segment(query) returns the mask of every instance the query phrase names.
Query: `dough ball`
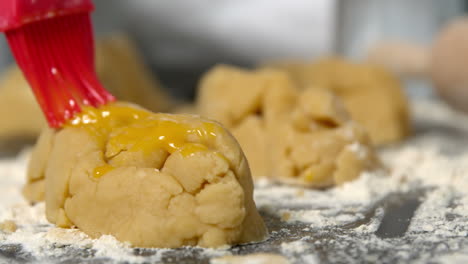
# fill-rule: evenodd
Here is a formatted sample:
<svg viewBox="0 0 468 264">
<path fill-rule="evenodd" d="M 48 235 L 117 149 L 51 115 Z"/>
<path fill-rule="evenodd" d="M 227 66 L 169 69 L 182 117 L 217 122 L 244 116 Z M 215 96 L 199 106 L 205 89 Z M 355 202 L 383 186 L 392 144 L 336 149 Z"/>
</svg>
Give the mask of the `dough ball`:
<svg viewBox="0 0 468 264">
<path fill-rule="evenodd" d="M 0 121 L 0 141 L 5 141 L 17 138 L 34 138 L 39 134 L 42 128 L 46 126 L 46 122 L 37 102 L 36 101 L 30 88 L 23 76 L 21 71 L 16 67 L 11 67 L 0 75 Z"/>
<path fill-rule="evenodd" d="M 104 86 L 119 99 L 137 103 L 153 111 L 167 111 L 172 105 L 170 98 L 162 89 L 158 81 L 152 77 L 150 72 L 145 67 L 136 49 L 130 40 L 122 35 L 115 35 L 97 41 L 96 54 L 97 73 Z M 45 119 L 38 105 L 28 84 L 24 78 L 21 72 L 16 66 L 12 66 L 0 76 L 0 121 L 0 140 L 8 140 L 12 138 L 34 138 L 39 135 L 41 131 L 46 125 Z"/>
<path fill-rule="evenodd" d="M 273 169 L 273 176 L 280 181 L 320 188 L 338 185 L 356 178 L 364 171 L 377 169 L 382 166 L 375 154 L 367 134 L 362 127 L 350 119 L 341 102 L 329 90 L 309 88 L 302 92 L 291 112 L 290 117 L 277 124 L 271 133 L 272 138 L 271 165 Z"/>
<path fill-rule="evenodd" d="M 435 87 L 440 95 L 448 102 L 455 107 L 466 112 L 468 112 L 468 50 L 468 18 L 464 17 L 454 21 L 443 30 L 436 39 L 432 51 L 432 59 L 430 65 L 431 76 Z"/>
<path fill-rule="evenodd" d="M 379 167 L 379 162 L 375 156 L 366 132 L 351 120 L 341 101 L 328 90 L 312 88 L 300 92 L 285 72 L 269 69 L 249 71 L 227 66 L 218 66 L 206 74 L 200 83 L 198 100 L 199 114 L 219 121 L 227 126 L 238 140 L 246 154 L 254 176 L 273 176 L 280 181 L 316 187 L 327 187 L 357 178 L 362 171 Z"/>
<path fill-rule="evenodd" d="M 268 176 L 269 172 L 267 154 L 268 150 L 267 133 L 267 127 L 269 123 L 274 123 L 290 106 L 295 95 L 294 84 L 284 72 L 272 70 L 249 71 L 225 65 L 220 65 L 209 71 L 202 79 L 199 86 L 197 101 L 198 114 L 219 121 L 229 129 L 240 143 L 249 162 L 254 177 Z"/>
<path fill-rule="evenodd" d="M 23 194 L 27 200 L 33 203 L 44 201 L 45 197 L 45 177 L 44 172 L 45 172 L 52 146 L 53 140 L 55 135 L 55 131 L 46 127 L 40 135 L 32 152 L 29 162 L 27 170 L 27 183 L 23 189 Z"/>
<path fill-rule="evenodd" d="M 46 212 L 49 221 L 61 227 L 77 227 L 93 238 L 108 234 L 139 247 L 178 247 L 187 245 L 211 247 L 264 240 L 266 229 L 253 200 L 253 185 L 246 159 L 234 138 L 221 126 L 214 122 L 187 115 L 154 114 L 141 110 L 136 110 L 137 120 L 129 122 L 127 118 L 111 119 L 110 123 L 101 127 L 95 125 L 67 127 L 57 132 L 49 130 L 44 131 L 32 155 L 25 192 L 27 198 L 33 201 L 40 199 L 44 190 L 35 185 L 42 181 L 45 190 Z M 129 106 L 116 104 L 109 113 L 127 111 Z"/>
<path fill-rule="evenodd" d="M 349 62 L 338 58 L 324 59 L 311 64 L 301 63 L 285 63 L 272 66 L 288 71 L 301 88 L 312 87 L 319 87 L 328 89 L 341 98 L 352 119 L 364 126 L 369 133 L 373 143 L 378 145 L 397 142 L 406 137 L 410 131 L 410 125 L 408 103 L 401 85 L 397 79 L 388 72 L 379 67 L 368 64 L 361 64 Z"/>
</svg>

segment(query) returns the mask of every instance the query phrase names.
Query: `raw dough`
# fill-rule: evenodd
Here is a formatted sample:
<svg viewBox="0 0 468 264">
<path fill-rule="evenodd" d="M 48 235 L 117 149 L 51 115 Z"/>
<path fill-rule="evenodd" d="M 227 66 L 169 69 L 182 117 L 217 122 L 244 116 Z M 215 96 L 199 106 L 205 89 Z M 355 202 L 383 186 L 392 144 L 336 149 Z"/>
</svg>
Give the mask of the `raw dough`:
<svg viewBox="0 0 468 264">
<path fill-rule="evenodd" d="M 209 71 L 202 79 L 199 86 L 197 102 L 198 114 L 219 121 L 229 129 L 240 143 L 249 162 L 254 177 L 269 176 L 268 161 L 267 123 L 276 123 L 278 115 L 290 108 L 295 94 L 294 84 L 285 73 L 275 70 L 248 71 L 225 65 L 220 65 Z"/>
<path fill-rule="evenodd" d="M 332 58 L 328 59 L 323 59 L 311 64 L 303 63 L 279 63 L 273 66 L 288 71 L 301 88 L 306 88 L 311 86 L 329 89 L 341 98 L 350 114 L 353 119 L 364 126 L 369 133 L 373 143 L 377 145 L 397 142 L 406 137 L 410 131 L 410 125 L 408 103 L 401 85 L 395 77 L 380 67 L 369 64 L 364 64 L 354 63 L 338 58 Z"/>
<path fill-rule="evenodd" d="M 153 78 L 145 67 L 136 49 L 127 37 L 119 35 L 115 35 L 98 41 L 96 48 L 96 57 L 97 71 L 100 78 L 105 87 L 119 99 L 137 103 L 153 111 L 165 111 L 172 107 L 171 101 L 161 88 L 157 80 Z M 35 138 L 46 125 L 45 119 L 30 89 L 21 72 L 16 66 L 12 66 L 0 76 L 0 121 L 0 141 L 15 138 Z"/>
<path fill-rule="evenodd" d="M 340 100 L 329 91 L 321 89 L 309 88 L 299 93 L 287 74 L 278 70 L 266 69 L 254 71 L 249 71 L 227 66 L 218 66 L 206 74 L 201 83 L 197 103 L 200 114 L 219 121 L 228 127 L 244 149 L 254 176 L 273 176 L 280 181 L 317 187 L 327 187 L 354 179 L 364 170 L 373 169 L 380 166 L 364 129 L 350 119 Z"/>
<path fill-rule="evenodd" d="M 309 88 L 302 92 L 289 116 L 271 130 L 272 143 L 271 160 L 272 175 L 280 181 L 314 187 L 327 187 L 340 184 L 357 178 L 362 172 L 381 168 L 381 164 L 376 156 L 367 134 L 362 127 L 350 119 L 341 102 L 329 90 Z"/>
<path fill-rule="evenodd" d="M 253 185 L 246 159 L 234 138 L 218 123 L 187 115 L 156 114 L 124 104 L 114 104 L 106 107 L 100 111 L 89 109 L 81 117 L 77 117 L 69 126 L 57 132 L 49 130 L 44 131 L 32 156 L 25 193 L 28 200 L 37 201 L 43 197 L 45 187 L 46 213 L 49 221 L 61 227 L 77 227 L 92 237 L 98 237 L 104 234 L 111 234 L 121 241 L 129 241 L 133 246 L 146 247 L 178 247 L 186 245 L 196 245 L 210 247 L 257 241 L 265 239 L 266 229 L 253 200 Z"/>
<path fill-rule="evenodd" d="M 46 124 L 45 119 L 37 103 L 29 86 L 25 80 L 20 70 L 16 66 L 8 69 L 0 76 L 0 121 L 0 141 L 10 139 L 26 137 L 27 138 L 37 136 Z"/>
</svg>

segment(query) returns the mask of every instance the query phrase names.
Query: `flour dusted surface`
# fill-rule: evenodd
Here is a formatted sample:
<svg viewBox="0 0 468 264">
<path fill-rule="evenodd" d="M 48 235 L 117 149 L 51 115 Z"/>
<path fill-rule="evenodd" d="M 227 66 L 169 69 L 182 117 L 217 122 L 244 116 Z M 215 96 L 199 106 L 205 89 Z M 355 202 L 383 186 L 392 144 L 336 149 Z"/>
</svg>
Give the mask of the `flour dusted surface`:
<svg viewBox="0 0 468 264">
<path fill-rule="evenodd" d="M 264 179 L 256 183 L 255 197 L 257 205 L 264 216 L 271 232 L 271 238 L 262 243 L 217 250 L 196 248 L 170 249 L 134 249 L 110 236 L 106 236 L 93 240 L 78 230 L 71 230 L 56 228 L 49 224 L 44 217 L 44 207 L 42 203 L 32 206 L 25 203 L 21 196 L 20 189 L 24 181 L 24 171 L 28 153 L 24 153 L 16 158 L 0 160 L 0 222 L 13 221 L 18 229 L 12 233 L 0 231 L 0 264 L 6 257 L 29 262 L 42 261 L 46 263 L 66 261 L 77 263 L 84 261 L 100 260 L 104 263 L 117 261 L 134 263 L 149 262 L 177 263 L 183 260 L 192 263 L 226 255 L 269 253 L 284 255 L 292 263 L 372 263 L 376 262 L 419 263 L 468 263 L 468 119 L 436 102 L 424 101 L 413 104 L 417 128 L 417 135 L 404 144 L 380 151 L 389 171 L 363 175 L 357 180 L 336 188 L 320 191 L 275 184 Z M 411 213 L 404 230 L 398 235 L 388 235 L 382 225 L 392 212 L 391 207 L 400 200 L 405 201 L 412 197 L 418 204 Z M 358 146 L 348 146 L 358 152 Z"/>
</svg>

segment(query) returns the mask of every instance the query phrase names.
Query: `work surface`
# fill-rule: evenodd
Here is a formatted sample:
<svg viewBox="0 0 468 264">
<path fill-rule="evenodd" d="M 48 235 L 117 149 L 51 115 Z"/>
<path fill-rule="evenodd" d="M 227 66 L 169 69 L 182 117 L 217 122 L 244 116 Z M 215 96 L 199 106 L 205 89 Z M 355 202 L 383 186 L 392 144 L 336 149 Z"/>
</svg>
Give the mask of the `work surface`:
<svg viewBox="0 0 468 264">
<path fill-rule="evenodd" d="M 388 172 L 365 174 L 359 179 L 342 187 L 325 190 L 313 190 L 281 185 L 263 179 L 256 183 L 255 198 L 258 207 L 265 219 L 271 236 L 262 243 L 237 246 L 220 250 L 195 248 L 167 249 L 133 249 L 109 236 L 93 240 L 79 231 L 54 228 L 44 218 L 44 204 L 29 206 L 21 199 L 20 188 L 23 182 L 25 166 L 28 154 L 24 153 L 16 158 L 6 158 L 0 161 L 0 221 L 13 220 L 19 228 L 15 233 L 0 232 L 0 263 L 211 263 L 224 263 L 213 259 L 226 255 L 245 255 L 255 253 L 270 253 L 283 255 L 292 263 L 468 263 L 468 118 L 451 111 L 437 101 L 418 101 L 413 104 L 413 114 L 415 122 L 414 136 L 400 145 L 380 150 L 381 156 L 388 168 Z"/>
</svg>

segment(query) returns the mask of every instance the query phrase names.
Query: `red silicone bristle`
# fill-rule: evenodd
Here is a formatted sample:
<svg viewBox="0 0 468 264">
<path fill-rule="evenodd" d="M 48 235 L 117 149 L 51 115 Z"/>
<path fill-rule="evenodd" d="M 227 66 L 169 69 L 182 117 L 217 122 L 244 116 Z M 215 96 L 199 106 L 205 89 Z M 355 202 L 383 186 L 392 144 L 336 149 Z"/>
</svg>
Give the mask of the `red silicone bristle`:
<svg viewBox="0 0 468 264">
<path fill-rule="evenodd" d="M 88 13 L 82 13 L 52 18 L 32 23 L 7 32 L 7 38 L 17 62 L 31 86 L 38 101 L 51 127 L 58 128 L 69 119 L 81 111 L 81 106 L 86 105 L 97 107 L 115 99 L 100 83 L 95 72 L 94 59 L 94 47 L 90 19 Z"/>
</svg>

